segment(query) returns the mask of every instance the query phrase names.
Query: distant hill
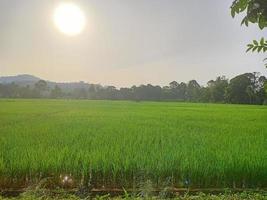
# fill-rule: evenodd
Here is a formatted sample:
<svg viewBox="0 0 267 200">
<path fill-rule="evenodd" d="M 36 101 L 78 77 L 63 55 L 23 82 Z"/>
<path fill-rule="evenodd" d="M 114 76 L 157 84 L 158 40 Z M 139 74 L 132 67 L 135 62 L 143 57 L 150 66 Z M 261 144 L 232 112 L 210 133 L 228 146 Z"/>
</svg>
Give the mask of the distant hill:
<svg viewBox="0 0 267 200">
<path fill-rule="evenodd" d="M 0 84 L 9 84 L 14 83 L 21 86 L 27 86 L 33 87 L 35 83 L 42 79 L 38 77 L 31 75 L 25 74 L 21 74 L 23 75 L 11 76 L 6 76 L 0 77 Z M 73 89 L 80 88 L 87 88 L 91 85 L 88 83 L 86 83 L 82 81 L 78 82 L 68 82 L 62 83 L 54 82 L 47 80 L 46 80 L 48 87 L 53 88 L 57 85 L 66 92 L 72 91 Z"/>
<path fill-rule="evenodd" d="M 40 80 L 42 79 L 39 78 L 31 75 L 25 74 L 21 75 L 13 76 L 6 76 L 0 77 L 0 83 L 5 84 L 13 83 L 25 85 L 30 84 L 30 85 L 39 81 Z"/>
</svg>

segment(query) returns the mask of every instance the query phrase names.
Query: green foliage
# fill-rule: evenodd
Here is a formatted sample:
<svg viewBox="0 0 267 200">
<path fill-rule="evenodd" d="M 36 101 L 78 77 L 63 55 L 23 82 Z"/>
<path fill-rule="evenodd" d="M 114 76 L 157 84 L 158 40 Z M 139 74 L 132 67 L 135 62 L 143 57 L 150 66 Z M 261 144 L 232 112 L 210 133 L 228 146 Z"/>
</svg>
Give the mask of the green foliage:
<svg viewBox="0 0 267 200">
<path fill-rule="evenodd" d="M 42 80 L 39 81 L 35 84 L 35 88 L 40 91 L 44 91 L 48 89 L 46 81 Z"/>
<path fill-rule="evenodd" d="M 264 89 L 265 91 L 265 100 L 263 104 L 266 105 L 267 105 L 267 81 L 265 81 Z"/>
<path fill-rule="evenodd" d="M 247 73 L 238 76 L 230 80 L 229 86 L 227 87 L 226 92 L 226 96 L 227 102 L 236 103 L 244 103 L 259 102 L 263 102 L 265 98 L 264 85 L 266 78 L 262 76 L 260 76 L 256 73 Z"/>
<path fill-rule="evenodd" d="M 260 52 L 264 52 L 264 54 L 267 50 L 267 40 L 266 40 L 263 38 L 262 37 L 260 41 L 254 40 L 253 43 L 247 45 L 248 47 L 247 52 L 252 51 L 252 52 L 257 51 L 258 53 Z M 267 57 L 266 59 L 263 60 L 266 61 L 267 61 Z M 267 63 L 265 65 L 267 68 Z"/>
<path fill-rule="evenodd" d="M 27 180 L 31 183 L 47 177 L 53 177 L 61 183 L 60 175 L 71 175 L 75 184 L 83 183 L 85 179 L 90 180 L 91 187 L 100 188 L 118 187 L 133 188 L 141 182 L 151 180 L 149 187 L 161 187 L 162 180 L 170 179 L 170 187 L 267 187 L 267 181 L 266 139 L 267 129 L 266 123 L 267 113 L 266 107 L 256 106 L 173 103 L 97 101 L 37 100 L 0 100 L 0 110 L 1 166 L 0 185 L 9 178 L 18 182 Z"/>
<path fill-rule="evenodd" d="M 233 18 L 237 14 L 239 14 L 246 11 L 246 14 L 241 23 L 243 25 L 244 23 L 247 27 L 250 23 L 254 23 L 258 24 L 259 28 L 263 29 L 267 27 L 267 1 L 265 0 L 235 0 L 232 5 L 231 8 L 231 14 Z M 253 43 L 249 44 L 248 43 L 248 47 L 247 52 L 251 51 L 264 52 L 264 54 L 267 50 L 267 42 L 263 37 L 260 41 L 254 40 Z M 267 63 L 265 65 L 267 68 Z"/>
<path fill-rule="evenodd" d="M 252 52 L 256 51 L 261 52 L 266 52 L 267 50 L 267 40 L 263 39 L 265 38 L 260 38 L 262 39 L 258 42 L 257 40 L 254 40 L 252 44 L 248 44 L 248 47 L 247 52 L 252 51 Z"/>
<path fill-rule="evenodd" d="M 221 103 L 226 102 L 225 95 L 227 88 L 229 84 L 227 79 L 226 78 L 222 76 L 223 77 L 216 77 L 218 78 L 214 81 L 215 80 L 210 80 L 208 83 L 208 90 L 207 92 L 209 96 L 208 99 L 212 102 L 219 102 Z"/>
<path fill-rule="evenodd" d="M 235 17 L 236 14 L 239 14 L 246 11 L 246 16 L 243 18 L 242 23 L 243 25 L 244 23 L 247 27 L 249 24 L 250 23 L 257 23 L 260 29 L 265 29 L 263 28 L 267 27 L 267 1 L 265 0 L 235 0 L 232 5 L 231 8 L 231 13 L 232 17 Z"/>
<path fill-rule="evenodd" d="M 31 85 L 25 87 L 23 84 L 16 83 L 6 84 L 0 84 L 0 98 L 41 98 L 64 99 L 80 99 L 103 100 L 123 100 L 146 101 L 168 101 L 191 102 L 202 102 L 225 103 L 229 103 L 233 102 L 225 98 L 229 82 L 223 75 L 215 80 L 209 81 L 206 87 L 200 86 L 196 80 L 192 80 L 187 83 L 181 82 L 173 81 L 167 86 L 159 87 L 161 86 L 155 86 L 150 84 L 137 86 L 133 86 L 130 88 L 122 88 L 118 89 L 113 86 L 104 87 L 100 85 L 90 84 L 82 84 L 76 85 L 70 89 L 69 85 L 62 84 L 58 85 L 54 83 L 53 84 L 42 81 L 30 86 Z M 251 101 L 247 99 L 238 98 L 242 100 L 234 103 L 263 104 L 264 100 L 262 96 L 263 85 L 259 78 L 255 78 L 255 73 L 248 73 L 237 76 L 248 76 L 249 81 L 249 85 L 253 90 L 254 95 L 256 100 Z M 236 89 L 234 95 L 238 96 L 241 93 Z M 248 89 L 246 92 L 251 93 L 252 91 Z M 266 79 L 264 76 L 260 79 Z"/>
</svg>

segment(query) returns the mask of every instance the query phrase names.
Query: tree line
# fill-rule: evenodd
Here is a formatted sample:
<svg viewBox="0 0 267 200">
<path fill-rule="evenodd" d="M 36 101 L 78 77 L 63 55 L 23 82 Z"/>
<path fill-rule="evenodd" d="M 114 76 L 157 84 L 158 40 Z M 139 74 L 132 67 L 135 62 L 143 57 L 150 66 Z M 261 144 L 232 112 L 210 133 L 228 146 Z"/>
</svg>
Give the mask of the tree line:
<svg viewBox="0 0 267 200">
<path fill-rule="evenodd" d="M 33 85 L 22 86 L 22 85 L 14 83 L 4 84 L 0 84 L 0 98 L 32 98 L 73 99 L 111 100 L 123 100 L 146 101 L 170 101 L 193 102 L 227 103 L 240 104 L 267 104 L 267 78 L 255 72 L 253 73 L 247 73 L 239 75 L 229 80 L 224 76 L 217 77 L 215 80 L 209 80 L 206 86 L 201 86 L 196 80 L 192 80 L 186 83 L 174 81 L 165 86 L 155 86 L 150 84 L 137 86 L 133 86 L 130 88 L 122 88 L 118 89 L 113 86 L 104 86 L 97 84 L 89 84 L 85 86 L 75 88 L 70 91 L 63 89 L 57 85 L 52 88 L 48 86 L 47 82 L 43 80 L 40 80 Z"/>
</svg>

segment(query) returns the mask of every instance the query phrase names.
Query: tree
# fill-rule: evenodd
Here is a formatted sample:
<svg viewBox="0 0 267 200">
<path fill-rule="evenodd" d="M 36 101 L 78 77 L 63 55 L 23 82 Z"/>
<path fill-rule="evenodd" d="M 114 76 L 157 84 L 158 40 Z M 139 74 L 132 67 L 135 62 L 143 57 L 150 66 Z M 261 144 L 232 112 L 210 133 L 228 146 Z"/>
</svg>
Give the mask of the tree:
<svg viewBox="0 0 267 200">
<path fill-rule="evenodd" d="M 189 81 L 189 82 L 187 86 L 187 97 L 189 101 L 193 101 L 195 102 L 200 100 L 200 91 L 201 87 L 200 86 L 196 80 L 193 80 Z"/>
<path fill-rule="evenodd" d="M 115 86 L 107 86 L 105 89 L 105 99 L 115 100 L 118 99 L 118 92 Z"/>
<path fill-rule="evenodd" d="M 235 15 L 241 13 L 246 12 L 246 14 L 241 23 L 243 25 L 244 23 L 247 27 L 250 23 L 254 23 L 258 24 L 259 28 L 263 29 L 267 27 L 267 1 L 265 0 L 235 0 L 232 5 L 231 8 L 231 13 L 232 17 L 235 17 Z M 266 52 L 267 50 L 267 41 L 263 37 L 260 41 L 254 40 L 253 43 L 249 44 L 248 45 L 247 53 L 249 51 L 255 52 L 254 51 L 262 52 Z M 266 66 L 267 68 L 267 63 Z"/>
<path fill-rule="evenodd" d="M 267 78 L 265 76 L 261 76 L 259 79 L 259 86 L 260 88 L 258 94 L 259 97 L 264 104 L 267 104 Z"/>
<path fill-rule="evenodd" d="M 40 98 L 38 97 L 44 97 L 45 95 L 45 93 L 48 89 L 47 82 L 43 80 L 39 80 L 36 84 L 35 82 L 34 89 L 34 97 Z"/>
<path fill-rule="evenodd" d="M 120 95 L 121 97 L 119 98 L 126 100 L 133 99 L 134 94 L 133 96 L 133 90 L 130 88 L 121 88 L 120 91 Z"/>
<path fill-rule="evenodd" d="M 88 91 L 84 88 L 76 88 L 73 90 L 73 94 L 72 94 L 74 98 L 79 99 L 87 99 L 88 97 Z"/>
<path fill-rule="evenodd" d="M 216 81 L 212 80 L 208 82 L 208 86 L 209 98 L 211 102 L 218 102 L 223 103 L 225 99 L 225 95 L 226 89 L 228 86 L 228 80 L 223 76 L 219 77 L 215 80 Z"/>
<path fill-rule="evenodd" d="M 208 87 L 202 87 L 200 90 L 200 94 L 199 101 L 202 102 L 212 102 L 210 95 L 210 92 Z"/>
<path fill-rule="evenodd" d="M 177 99 L 178 97 L 178 91 L 179 83 L 175 82 L 177 81 L 173 81 L 170 83 L 169 84 L 170 93 L 169 93 L 171 98 L 173 99 Z"/>
<path fill-rule="evenodd" d="M 183 82 L 182 81 L 179 85 L 178 90 L 179 88 L 178 98 L 181 100 L 185 101 L 187 98 L 187 84 Z"/>
<path fill-rule="evenodd" d="M 52 91 L 51 89 L 50 97 L 53 98 L 62 98 L 63 97 L 63 93 L 61 89 L 57 84 Z"/>
<path fill-rule="evenodd" d="M 35 88 L 39 90 L 39 91 L 43 91 L 47 90 L 48 86 L 47 88 L 47 84 L 46 81 L 42 80 L 40 80 L 36 83 L 35 84 Z"/>
<path fill-rule="evenodd" d="M 226 96 L 229 103 L 240 103 L 245 104 L 243 103 L 250 104 L 262 104 L 264 100 L 265 96 L 264 87 L 264 83 L 266 79 L 266 78 L 262 76 L 260 77 L 258 73 L 246 73 L 241 75 L 240 75 L 230 80 L 229 86 L 227 87 Z"/>
<path fill-rule="evenodd" d="M 11 84 L 4 85 L 0 85 L 0 97 L 7 98 L 20 98 L 19 87 L 19 86 L 14 83 L 9 83 Z"/>
<path fill-rule="evenodd" d="M 55 98 L 95 99 L 127 100 L 133 100 L 138 101 L 142 100 L 151 101 L 160 101 L 164 100 L 179 101 L 224 103 L 236 103 L 259 104 L 267 103 L 267 81 L 266 77 L 262 76 L 258 73 L 248 73 L 237 76 L 229 81 L 223 76 L 218 77 L 214 80 L 208 82 L 206 87 L 200 86 L 196 80 L 191 80 L 187 84 L 183 82 L 179 83 L 176 81 L 171 82 L 169 85 L 161 87 L 150 84 L 117 89 L 115 86 L 103 86 L 99 84 L 79 84 L 74 87 L 69 88 L 61 84 L 60 87 L 56 84 L 52 90 L 50 90 L 45 81 L 39 81 L 35 84 L 26 86 L 18 83 L 0 84 L 0 98 L 44 98 L 48 97 Z"/>
<path fill-rule="evenodd" d="M 175 81 L 171 81 L 173 82 L 169 83 L 170 89 L 176 89 L 179 85 L 180 84 Z"/>
<path fill-rule="evenodd" d="M 134 94 L 133 95 L 134 99 L 138 101 L 143 100 L 160 100 L 161 98 L 162 92 L 162 88 L 159 86 L 154 86 L 150 84 L 146 84 L 148 85 L 140 85 L 139 87 L 133 86 L 132 89 Z"/>
<path fill-rule="evenodd" d="M 265 98 L 265 94 L 264 85 L 266 81 L 266 77 L 262 76 L 260 76 L 260 73 L 253 72 L 255 73 L 246 73 L 246 74 L 249 78 L 251 82 L 251 85 L 249 89 L 247 89 L 249 93 L 251 98 L 251 102 L 249 103 L 256 104 L 262 104 Z"/>
<path fill-rule="evenodd" d="M 236 14 L 239 14 L 243 12 L 246 12 L 246 14 L 244 18 L 243 19 L 241 24 L 245 24 L 247 27 L 249 24 L 250 23 L 254 23 L 258 24 L 259 28 L 262 29 L 266 28 L 267 26 L 267 1 L 265 0 L 235 0 L 232 5 L 231 7 L 231 11 L 232 17 L 235 17 Z"/>
<path fill-rule="evenodd" d="M 250 103 L 250 97 L 248 93 L 247 94 L 248 90 L 247 88 L 250 87 L 251 83 L 249 78 L 246 75 L 242 74 L 244 75 L 240 75 L 230 80 L 230 82 L 226 92 L 226 98 L 229 103 L 233 103 L 237 104 L 239 103 L 243 104 Z"/>
</svg>

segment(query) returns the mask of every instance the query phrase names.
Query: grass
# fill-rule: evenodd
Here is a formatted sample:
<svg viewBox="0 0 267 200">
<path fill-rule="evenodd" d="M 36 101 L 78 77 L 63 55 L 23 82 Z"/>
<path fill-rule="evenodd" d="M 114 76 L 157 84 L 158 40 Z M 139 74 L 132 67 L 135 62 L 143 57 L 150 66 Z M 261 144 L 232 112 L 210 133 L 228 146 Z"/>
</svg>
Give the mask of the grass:
<svg viewBox="0 0 267 200">
<path fill-rule="evenodd" d="M 165 184 L 174 187 L 200 187 L 204 188 L 229 187 L 263 188 L 267 186 L 267 106 L 225 105 L 178 103 L 104 101 L 48 100 L 0 100 L 0 187 L 28 184 L 36 180 L 48 177 L 53 177 L 60 182 L 60 177 L 69 176 L 72 184 L 89 184 L 93 187 L 122 187 L 129 188 L 136 187 L 146 180 L 150 180 L 155 188 Z"/>
<path fill-rule="evenodd" d="M 54 194 L 45 193 L 34 191 L 28 191 L 16 197 L 1 197 L 0 195 L 0 200 L 82 200 L 82 199 L 86 200 L 90 199 L 95 200 L 159 200 L 163 199 L 180 200 L 266 200 L 267 198 L 267 193 L 265 192 L 252 193 L 248 192 L 236 193 L 224 193 L 215 195 L 213 194 L 206 194 L 202 193 L 192 194 L 177 194 L 171 197 L 157 196 L 143 196 L 137 195 L 131 196 L 126 193 L 124 195 L 115 197 L 111 197 L 109 194 L 101 196 L 94 196 L 80 197 L 76 195 L 74 195 L 68 194 L 63 191 L 62 192 L 58 191 L 58 193 Z"/>
<path fill-rule="evenodd" d="M 201 195 L 187 196 L 183 196 L 171 199 L 174 200 L 266 200 L 267 198 L 266 194 L 265 196 L 257 194 L 252 194 L 247 196 L 237 195 L 218 195 L 220 196 L 212 195 Z M 46 197 L 26 196 L 20 196 L 22 197 L 12 198 L 1 198 L 0 196 L 0 200 L 80 200 L 82 199 L 75 196 L 51 197 Z M 143 198 L 127 198 L 127 199 L 119 197 L 115 198 L 106 198 L 99 197 L 95 198 L 91 198 L 94 200 L 142 200 Z M 147 200 L 159 200 L 162 198 L 152 197 L 150 198 L 145 198 Z"/>
</svg>

